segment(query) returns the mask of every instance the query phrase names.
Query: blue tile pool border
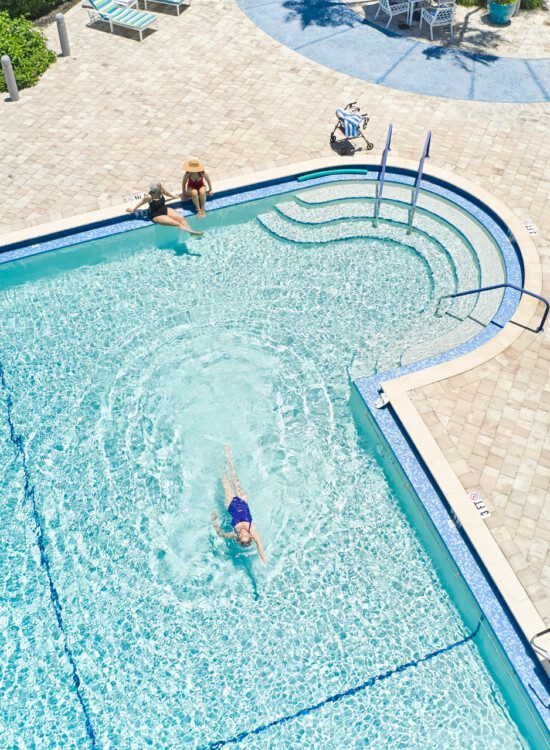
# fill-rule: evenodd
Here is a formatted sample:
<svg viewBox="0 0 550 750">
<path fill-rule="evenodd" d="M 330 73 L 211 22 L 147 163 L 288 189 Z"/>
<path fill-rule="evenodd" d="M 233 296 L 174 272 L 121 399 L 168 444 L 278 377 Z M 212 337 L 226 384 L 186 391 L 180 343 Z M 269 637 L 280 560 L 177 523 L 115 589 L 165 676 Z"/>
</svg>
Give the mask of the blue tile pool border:
<svg viewBox="0 0 550 750">
<path fill-rule="evenodd" d="M 454 524 L 446 502 L 399 423 L 390 406 L 379 411 L 372 406 L 379 395 L 381 382 L 452 360 L 473 350 L 492 338 L 510 319 L 520 300 L 520 294 L 507 288 L 492 323 L 471 340 L 437 356 L 403 367 L 354 381 L 354 385 L 397 460 L 487 619 L 496 637 L 547 728 L 550 729 L 550 693 L 547 679 L 538 659 L 526 641 L 489 576 L 483 569 L 474 549 Z M 522 287 L 524 271 L 519 247 L 505 221 L 489 206 L 465 191 L 442 179 L 426 175 L 422 183 L 422 190 L 439 196 L 455 204 L 479 221 L 498 244 L 504 263 L 507 281 Z M 0 264 L 152 226 L 152 222 L 145 216 L 122 215 L 110 219 L 0 247 Z M 208 202 L 210 211 L 333 182 L 365 180 L 375 180 L 379 174 L 379 166 L 357 162 L 352 169 L 365 169 L 363 174 L 344 173 L 328 174 L 303 181 L 298 180 L 308 172 L 222 192 Z M 413 186 L 416 175 L 412 170 L 387 167 L 387 176 L 394 182 Z M 171 204 L 185 216 L 193 215 L 187 203 Z"/>
</svg>

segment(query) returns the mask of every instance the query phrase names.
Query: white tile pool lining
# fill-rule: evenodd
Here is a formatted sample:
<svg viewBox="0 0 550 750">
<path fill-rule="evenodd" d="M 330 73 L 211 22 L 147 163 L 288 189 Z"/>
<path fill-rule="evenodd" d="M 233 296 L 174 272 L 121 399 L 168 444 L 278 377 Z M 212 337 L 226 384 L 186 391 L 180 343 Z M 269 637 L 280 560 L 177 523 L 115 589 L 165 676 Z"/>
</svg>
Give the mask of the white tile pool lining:
<svg viewBox="0 0 550 750">
<path fill-rule="evenodd" d="M 499 642 L 547 728 L 550 728 L 550 697 L 538 659 L 525 642 L 545 626 L 487 528 L 471 506 L 456 507 L 457 492 L 464 489 L 407 396 L 408 392 L 424 384 L 449 377 L 482 364 L 500 352 L 520 335 L 521 329 L 507 323 L 513 314 L 516 323 L 528 327 L 536 311 L 536 302 L 507 289 L 493 323 L 467 343 L 436 357 L 385 373 L 381 385 L 381 374 L 354 382 L 372 416 L 392 450 L 491 626 Z M 427 180 L 424 187 L 460 205 L 487 227 L 499 245 L 506 264 L 508 282 L 526 287 L 540 294 L 542 273 L 538 256 L 532 241 L 518 219 L 493 197 L 447 171 L 430 169 L 425 171 Z M 346 159 L 322 159 L 218 183 L 218 196 L 208 202 L 210 208 L 220 208 L 337 180 L 375 179 L 378 174 L 378 165 Z M 30 228 L 2 236 L 6 243 L 0 250 L 0 264 L 151 225 L 151 221 L 128 217 L 119 206 L 36 228 Z M 452 517 L 433 486 L 436 482 L 524 635 L 524 639 L 493 591 L 483 571 L 456 527 L 448 522 Z M 387 168 L 393 181 L 412 184 L 415 165 L 403 160 L 394 160 L 398 174 Z M 301 174 L 346 167 L 365 170 L 362 174 L 337 174 L 301 182 L 295 178 Z M 390 399 L 391 408 L 379 411 L 371 407 L 382 389 Z M 421 463 L 399 426 L 400 421 L 422 459 Z M 482 206 L 496 214 L 506 227 L 507 232 Z M 450 185 L 456 185 L 460 193 L 453 192 Z M 434 479 L 429 478 L 425 466 Z"/>
</svg>

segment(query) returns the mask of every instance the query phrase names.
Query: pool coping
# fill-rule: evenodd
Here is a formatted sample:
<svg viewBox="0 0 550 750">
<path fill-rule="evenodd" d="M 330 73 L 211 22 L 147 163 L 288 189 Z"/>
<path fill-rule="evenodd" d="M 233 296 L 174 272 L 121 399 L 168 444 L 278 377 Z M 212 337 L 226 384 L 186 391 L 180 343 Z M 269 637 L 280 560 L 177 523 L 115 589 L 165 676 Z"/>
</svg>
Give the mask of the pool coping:
<svg viewBox="0 0 550 750">
<path fill-rule="evenodd" d="M 538 304 L 533 298 L 522 296 L 511 321 L 489 339 L 466 354 L 434 366 L 427 366 L 427 362 L 415 364 L 415 371 L 402 374 L 398 371 L 376 375 L 366 379 L 388 397 L 392 409 L 434 480 L 446 499 L 486 570 L 519 627 L 528 641 L 546 626 L 490 531 L 471 503 L 465 502 L 466 491 L 410 399 L 411 392 L 422 386 L 467 373 L 497 357 L 525 332 L 520 326 L 529 326 L 534 322 Z M 494 212 L 513 236 L 523 270 L 524 286 L 537 293 L 542 290 L 542 267 L 535 244 L 519 219 L 499 200 L 487 191 L 446 169 L 430 166 L 425 169 L 425 177 L 451 184 Z M 257 173 L 243 175 L 216 182 L 216 195 L 241 193 L 295 178 L 300 174 L 333 169 L 367 169 L 376 171 L 380 167 L 366 156 L 315 159 Z M 149 221 L 131 220 L 126 211 L 127 203 L 0 235 L 4 250 L 9 245 L 35 242 L 48 235 L 85 230 L 88 226 L 125 219 L 126 230 L 150 225 Z M 415 172 L 418 164 L 409 160 L 391 158 L 392 169 Z M 354 382 L 372 413 L 365 389 L 360 388 L 360 379 Z M 393 450 L 391 436 L 384 434 Z M 507 654 L 506 644 L 498 638 Z"/>
</svg>

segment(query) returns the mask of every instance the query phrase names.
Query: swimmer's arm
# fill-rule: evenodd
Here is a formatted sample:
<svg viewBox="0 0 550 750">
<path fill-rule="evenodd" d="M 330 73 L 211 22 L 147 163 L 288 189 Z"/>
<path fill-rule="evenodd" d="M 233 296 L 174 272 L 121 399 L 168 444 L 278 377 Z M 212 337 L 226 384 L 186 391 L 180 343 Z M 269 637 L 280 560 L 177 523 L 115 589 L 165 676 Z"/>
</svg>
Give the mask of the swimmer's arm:
<svg viewBox="0 0 550 750">
<path fill-rule="evenodd" d="M 251 535 L 256 544 L 261 561 L 265 564 L 267 562 L 264 551 L 260 536 L 256 531 Z"/>
<path fill-rule="evenodd" d="M 212 186 L 210 178 L 206 172 L 204 172 L 203 175 L 208 187 L 208 193 L 210 196 L 213 192 Z"/>
<path fill-rule="evenodd" d="M 185 198 L 186 196 L 187 184 L 190 174 L 189 172 L 185 172 L 182 179 L 182 197 Z"/>
<path fill-rule="evenodd" d="M 223 531 L 217 522 L 217 514 L 214 512 L 212 512 L 212 520 L 214 529 L 217 535 L 222 538 L 229 539 L 236 539 L 237 535 L 233 532 L 232 533 Z"/>
</svg>

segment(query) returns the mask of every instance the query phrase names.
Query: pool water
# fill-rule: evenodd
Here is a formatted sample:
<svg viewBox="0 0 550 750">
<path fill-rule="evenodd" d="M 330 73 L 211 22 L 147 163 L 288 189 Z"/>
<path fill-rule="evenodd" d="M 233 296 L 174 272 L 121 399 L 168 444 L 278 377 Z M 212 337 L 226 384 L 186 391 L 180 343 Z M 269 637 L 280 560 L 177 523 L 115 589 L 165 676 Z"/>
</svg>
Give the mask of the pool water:
<svg viewBox="0 0 550 750">
<path fill-rule="evenodd" d="M 318 246 L 281 240 L 250 215 L 250 207 L 206 219 L 203 239 L 184 239 L 173 229 L 148 228 L 19 262 L 0 268 L 0 349 L 5 382 L 0 418 L 3 483 L 1 523 L 2 648 L 0 746 L 23 748 L 215 748 L 240 735 L 241 748 L 507 749 L 528 747 L 475 645 L 351 412 L 348 364 L 359 361 L 367 376 L 385 350 L 409 346 L 412 338 L 438 332 L 433 308 L 452 277 L 436 282 L 423 256 L 390 239 L 337 239 Z M 232 445 L 238 471 L 267 551 L 268 565 L 212 533 L 211 510 L 224 517 L 220 478 L 225 441 Z M 17 436 L 23 437 L 29 481 L 27 491 Z M 58 594 L 63 626 L 51 601 Z"/>
</svg>

